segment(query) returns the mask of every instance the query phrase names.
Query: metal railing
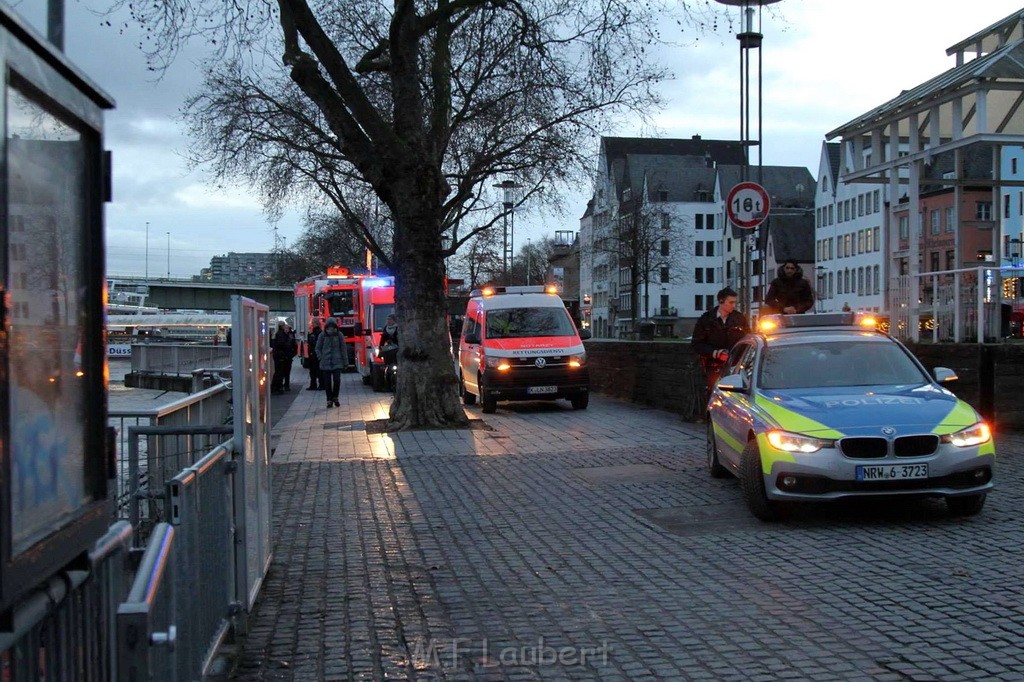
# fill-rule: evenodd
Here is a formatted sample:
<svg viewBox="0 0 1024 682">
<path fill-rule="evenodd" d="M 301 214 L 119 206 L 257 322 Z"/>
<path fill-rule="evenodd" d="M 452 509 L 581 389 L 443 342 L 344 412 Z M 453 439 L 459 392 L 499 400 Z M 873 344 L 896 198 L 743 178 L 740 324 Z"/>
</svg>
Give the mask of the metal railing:
<svg viewBox="0 0 1024 682">
<path fill-rule="evenodd" d="M 156 490 L 161 492 L 165 481 L 186 466 L 190 465 L 225 438 L 210 439 L 209 435 L 168 432 L 147 436 L 141 444 L 130 436 L 132 427 L 176 427 L 187 430 L 193 427 L 226 426 L 232 419 L 232 392 L 230 384 L 222 383 L 160 407 L 146 410 L 110 410 L 108 423 L 116 429 L 118 435 L 117 450 L 118 455 L 114 513 L 117 518 L 130 518 L 129 511 L 131 500 L 149 488 L 149 462 L 173 461 L 181 464 L 170 471 L 168 476 L 156 479 Z"/>
<path fill-rule="evenodd" d="M 133 531 L 128 523 L 122 521 L 113 524 L 88 554 L 88 563 L 77 570 L 66 570 L 42 584 L 13 609 L 13 629 L 9 632 L 0 632 L 0 680 L 122 680 L 116 656 L 116 613 L 128 576 L 128 551 Z"/>
<path fill-rule="evenodd" d="M 1024 300 L 1017 298 L 1024 275 L 1024 268 L 1010 268 L 978 267 L 978 268 L 922 273 L 916 275 L 916 289 L 911 274 L 892 278 L 888 296 L 889 332 L 900 339 L 940 343 L 988 343 L 999 342 L 1010 335 L 1010 315 L 1024 308 Z"/>
<path fill-rule="evenodd" d="M 205 367 L 225 367 L 231 364 L 231 347 L 224 345 L 209 345 L 162 343 L 132 344 L 131 371 L 138 374 L 188 375 L 197 369 Z"/>
<path fill-rule="evenodd" d="M 178 680 L 175 658 L 173 654 L 177 639 L 174 608 L 174 582 L 167 577 L 175 542 L 175 529 L 166 523 L 160 523 L 153 531 L 126 599 L 117 607 L 117 659 L 119 679 L 140 680 Z"/>
</svg>

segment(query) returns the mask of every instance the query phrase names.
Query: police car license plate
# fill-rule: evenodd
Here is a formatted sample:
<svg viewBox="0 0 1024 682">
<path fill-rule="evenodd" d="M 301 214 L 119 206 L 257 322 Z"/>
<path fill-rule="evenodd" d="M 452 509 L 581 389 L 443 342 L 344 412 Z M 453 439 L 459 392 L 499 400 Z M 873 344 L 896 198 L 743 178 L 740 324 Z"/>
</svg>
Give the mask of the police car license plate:
<svg viewBox="0 0 1024 682">
<path fill-rule="evenodd" d="M 527 388 L 527 394 L 548 394 L 557 392 L 557 386 L 534 386 Z"/>
<path fill-rule="evenodd" d="M 855 474 L 858 481 L 875 481 L 921 479 L 928 478 L 928 464 L 908 464 L 906 465 L 857 465 Z"/>
</svg>

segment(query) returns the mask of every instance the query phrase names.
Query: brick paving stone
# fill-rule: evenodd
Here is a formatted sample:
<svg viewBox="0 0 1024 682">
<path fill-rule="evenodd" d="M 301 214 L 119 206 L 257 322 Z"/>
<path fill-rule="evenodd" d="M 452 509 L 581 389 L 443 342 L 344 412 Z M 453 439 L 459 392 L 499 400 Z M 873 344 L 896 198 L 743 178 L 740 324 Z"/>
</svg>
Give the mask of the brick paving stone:
<svg viewBox="0 0 1024 682">
<path fill-rule="evenodd" d="M 326 412 L 312 392 L 301 392 L 275 428 L 273 559 L 253 614 L 235 677 L 245 680 L 368 679 L 460 680 L 815 679 L 1024 679 L 1022 541 L 1017 499 L 1024 490 L 1024 433 L 997 434 L 997 486 L 981 516 L 954 520 L 934 501 L 814 506 L 782 525 L 763 525 L 746 515 L 736 480 L 710 480 L 703 471 L 704 428 L 664 412 L 594 395 L 587 411 L 576 412 L 563 402 L 503 404 L 483 421 L 495 430 L 365 434 L 365 422 L 386 417 L 390 395 L 373 393 L 354 375 L 343 376 L 342 406 Z M 587 478 L 577 473 L 602 467 L 637 467 L 637 480 Z M 688 520 L 676 534 L 651 521 L 666 512 Z M 466 408 L 471 418 L 481 418 L 478 408 Z"/>
</svg>

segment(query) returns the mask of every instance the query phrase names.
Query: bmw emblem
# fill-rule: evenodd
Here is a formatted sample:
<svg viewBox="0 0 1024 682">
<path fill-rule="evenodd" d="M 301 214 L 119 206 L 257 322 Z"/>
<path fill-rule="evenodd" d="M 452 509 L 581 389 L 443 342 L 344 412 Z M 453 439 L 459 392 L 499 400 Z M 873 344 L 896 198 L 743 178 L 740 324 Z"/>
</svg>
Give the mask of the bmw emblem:
<svg viewBox="0 0 1024 682">
<path fill-rule="evenodd" d="M 890 426 L 886 426 L 881 429 L 882 434 L 887 436 L 891 436 L 896 433 L 896 429 Z"/>
<path fill-rule="evenodd" d="M 544 357 L 540 357 L 536 358 L 535 363 L 534 363 L 536 367 L 541 368 L 545 367 L 546 363 L 546 361 Z"/>
</svg>

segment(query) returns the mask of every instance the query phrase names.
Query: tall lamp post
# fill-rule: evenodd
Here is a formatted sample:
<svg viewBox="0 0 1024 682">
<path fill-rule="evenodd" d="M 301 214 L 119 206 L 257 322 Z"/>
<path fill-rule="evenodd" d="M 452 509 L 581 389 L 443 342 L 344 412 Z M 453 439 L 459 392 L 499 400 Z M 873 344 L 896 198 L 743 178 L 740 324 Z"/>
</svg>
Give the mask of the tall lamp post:
<svg viewBox="0 0 1024 682">
<path fill-rule="evenodd" d="M 740 182 L 749 181 L 749 149 L 756 146 L 758 151 L 756 182 L 763 186 L 762 169 L 763 150 L 762 141 L 762 82 L 761 47 L 763 36 L 760 32 L 760 8 L 781 1 L 777 0 L 715 0 L 720 4 L 739 7 L 741 14 L 740 27 L 742 31 L 736 34 L 740 47 L 740 136 L 745 160 L 741 168 Z M 751 315 L 753 298 L 753 254 L 759 243 L 756 232 L 767 227 L 767 222 L 749 231 L 741 244 L 740 259 L 741 307 L 747 315 Z M 756 51 L 757 60 L 756 65 L 757 122 L 756 137 L 752 136 L 750 80 L 751 76 L 751 50 Z M 742 238 L 742 231 L 733 227 L 733 238 Z M 754 31 L 754 18 L 756 12 L 758 19 L 758 30 Z"/>
<path fill-rule="evenodd" d="M 146 232 L 145 255 L 145 276 L 148 281 L 149 272 L 148 269 L 149 264 L 148 260 L 149 254 L 149 226 L 150 224 L 147 220 L 146 225 Z"/>
<path fill-rule="evenodd" d="M 509 271 L 513 258 L 514 234 L 514 222 L 515 190 L 523 186 L 512 180 L 506 180 L 493 186 L 502 190 L 503 206 L 503 273 L 506 284 L 510 284 L 509 277 Z M 509 217 L 511 213 L 511 229 L 509 223 Z"/>
<path fill-rule="evenodd" d="M 167 240 L 167 278 L 170 279 L 170 232 L 166 232 Z"/>
</svg>

